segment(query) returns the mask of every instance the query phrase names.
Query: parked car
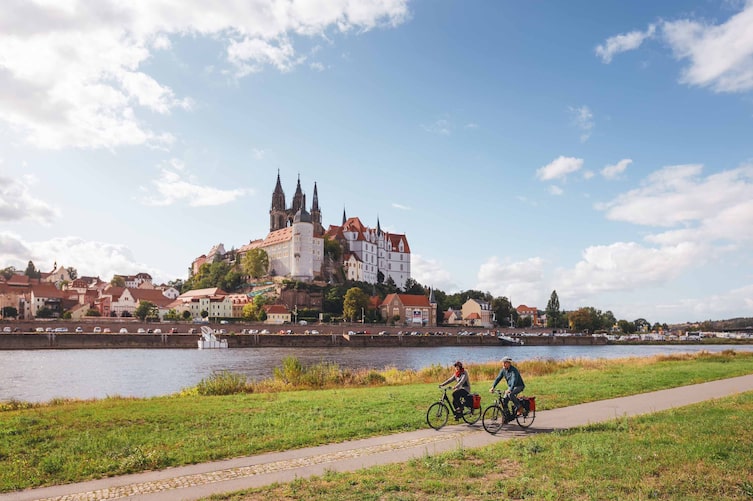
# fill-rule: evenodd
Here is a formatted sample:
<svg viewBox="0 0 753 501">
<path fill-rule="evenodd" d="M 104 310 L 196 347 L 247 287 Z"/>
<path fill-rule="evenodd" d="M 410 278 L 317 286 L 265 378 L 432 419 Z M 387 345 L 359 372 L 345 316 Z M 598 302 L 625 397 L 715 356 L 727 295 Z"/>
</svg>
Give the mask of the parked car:
<svg viewBox="0 0 753 501">
<path fill-rule="evenodd" d="M 161 329 L 157 328 L 155 329 L 154 329 L 153 333 L 156 334 L 160 334 L 162 333 Z"/>
<path fill-rule="evenodd" d="M 11 327 L 4 327 L 3 330 L 4 333 L 11 333 L 12 331 Z"/>
<path fill-rule="evenodd" d="M 146 330 L 143 328 L 138 328 L 137 331 L 137 333 L 146 333 Z M 122 328 L 121 331 L 122 333 Z"/>
<path fill-rule="evenodd" d="M 179 332 L 177 328 L 171 328 L 169 332 L 172 333 L 177 333 Z"/>
<path fill-rule="evenodd" d="M 97 326 L 95 328 L 94 326 L 93 333 L 101 333 L 102 331 L 101 327 Z"/>
<path fill-rule="evenodd" d="M 79 326 L 78 325 L 75 329 L 76 334 L 77 333 L 81 333 L 83 332 L 83 328 Z"/>
<path fill-rule="evenodd" d="M 36 332 L 41 333 L 45 332 L 45 329 L 42 327 L 37 327 L 35 330 Z"/>
<path fill-rule="evenodd" d="M 104 333 L 109 333 L 111 332 L 110 328 L 105 328 L 101 331 Z"/>
<path fill-rule="evenodd" d="M 124 333 L 128 333 L 128 329 L 126 328 L 121 328 L 119 331 L 119 333 L 123 334 Z"/>
</svg>

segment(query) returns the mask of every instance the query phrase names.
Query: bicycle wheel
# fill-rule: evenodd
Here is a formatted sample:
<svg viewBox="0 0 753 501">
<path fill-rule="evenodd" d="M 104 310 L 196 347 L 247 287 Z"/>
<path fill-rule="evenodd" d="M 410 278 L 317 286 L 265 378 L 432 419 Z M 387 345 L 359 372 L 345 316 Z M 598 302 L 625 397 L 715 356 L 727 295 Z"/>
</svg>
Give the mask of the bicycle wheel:
<svg viewBox="0 0 753 501">
<path fill-rule="evenodd" d="M 484 429 L 489 433 L 494 435 L 500 430 L 505 423 L 505 419 L 503 411 L 501 407 L 497 405 L 491 405 L 484 410 L 482 418 L 482 424 Z"/>
<path fill-rule="evenodd" d="M 438 430 L 446 424 L 448 420 L 450 411 L 442 402 L 436 402 L 429 407 L 426 417 L 427 423 L 432 429 Z"/>
<path fill-rule="evenodd" d="M 516 421 L 519 426 L 523 428 L 528 428 L 533 422 L 535 418 L 535 409 L 526 413 L 516 416 Z"/>
<path fill-rule="evenodd" d="M 471 408 L 465 410 L 462 416 L 462 418 L 467 424 L 471 425 L 476 423 L 481 417 L 481 412 L 482 414 L 481 408 Z"/>
</svg>

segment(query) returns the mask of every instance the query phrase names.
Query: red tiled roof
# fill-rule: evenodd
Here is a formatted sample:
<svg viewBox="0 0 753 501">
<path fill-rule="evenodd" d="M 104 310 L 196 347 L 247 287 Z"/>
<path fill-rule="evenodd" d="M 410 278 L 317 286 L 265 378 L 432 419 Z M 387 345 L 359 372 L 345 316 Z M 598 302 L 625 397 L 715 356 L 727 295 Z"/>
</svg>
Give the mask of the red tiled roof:
<svg viewBox="0 0 753 501">
<path fill-rule="evenodd" d="M 403 306 L 426 307 L 431 307 L 427 296 L 423 295 L 401 294 L 393 294 L 395 293 L 387 295 L 381 305 L 388 305 L 397 297 Z"/>
</svg>

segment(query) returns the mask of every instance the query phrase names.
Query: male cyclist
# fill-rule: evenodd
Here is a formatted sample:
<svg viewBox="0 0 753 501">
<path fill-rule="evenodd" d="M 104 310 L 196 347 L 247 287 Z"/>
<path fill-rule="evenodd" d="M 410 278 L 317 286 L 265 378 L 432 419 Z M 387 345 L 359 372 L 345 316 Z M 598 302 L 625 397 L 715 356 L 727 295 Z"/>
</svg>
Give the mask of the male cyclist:
<svg viewBox="0 0 753 501">
<path fill-rule="evenodd" d="M 461 400 L 462 398 L 466 402 L 470 402 L 470 392 L 471 388 L 468 374 L 459 360 L 454 365 L 455 369 L 455 373 L 445 381 L 438 386 L 441 388 L 455 380 L 457 382 L 453 387 L 453 405 L 455 409 L 455 419 L 458 420 L 461 416 L 463 410 Z"/>
<path fill-rule="evenodd" d="M 513 417 L 522 409 L 521 403 L 517 397 L 518 394 L 523 391 L 525 385 L 518 369 L 512 365 L 512 361 L 511 357 L 507 356 L 502 359 L 503 366 L 489 391 L 491 394 L 497 385 L 503 378 L 506 380 L 508 387 L 505 393 L 505 399 L 509 398 L 513 403 Z"/>
</svg>

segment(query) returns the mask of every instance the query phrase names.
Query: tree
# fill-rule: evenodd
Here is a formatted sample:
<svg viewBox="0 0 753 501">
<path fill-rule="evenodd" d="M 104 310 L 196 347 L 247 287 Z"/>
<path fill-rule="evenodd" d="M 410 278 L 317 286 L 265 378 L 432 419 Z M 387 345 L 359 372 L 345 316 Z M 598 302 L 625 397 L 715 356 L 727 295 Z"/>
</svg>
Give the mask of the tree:
<svg viewBox="0 0 753 501">
<path fill-rule="evenodd" d="M 264 309 L 264 306 L 273 302 L 273 298 L 264 295 L 260 295 L 253 298 L 253 302 L 244 305 L 242 312 L 243 317 L 251 320 L 262 321 L 266 319 L 266 313 Z"/>
<path fill-rule="evenodd" d="M 492 310 L 495 316 L 497 325 L 501 326 L 505 326 L 509 325 L 511 320 L 518 313 L 516 311 L 507 297 L 500 297 L 498 298 L 494 298 L 491 302 Z"/>
<path fill-rule="evenodd" d="M 140 301 L 137 307 L 134 312 L 134 316 L 138 318 L 143 321 L 148 317 L 154 316 L 154 310 L 156 309 L 156 305 L 154 303 L 147 301 Z"/>
<path fill-rule="evenodd" d="M 115 287 L 125 287 L 125 278 L 119 275 L 114 275 L 109 284 Z"/>
<path fill-rule="evenodd" d="M 420 295 L 424 295 L 425 291 L 424 287 L 420 284 L 413 278 L 409 278 L 405 281 L 404 290 L 406 294 Z"/>
<path fill-rule="evenodd" d="M 551 294 L 545 310 L 547 322 L 547 327 L 556 328 L 563 325 L 561 317 L 560 304 L 556 290 L 553 290 Z"/>
<path fill-rule="evenodd" d="M 92 308 L 90 308 L 86 311 L 85 316 L 90 317 L 100 317 L 101 315 L 100 311 L 96 309 Z"/>
<path fill-rule="evenodd" d="M 188 310 L 184 310 L 181 315 L 184 321 L 185 320 L 189 320 L 191 317 L 191 312 Z"/>
<path fill-rule="evenodd" d="M 626 320 L 619 320 L 617 323 L 618 327 L 622 333 L 627 334 L 631 334 L 637 331 L 634 323 Z"/>
<path fill-rule="evenodd" d="M 267 252 L 259 248 L 254 248 L 244 254 L 242 261 L 242 269 L 245 274 L 253 278 L 257 279 L 267 274 L 269 267 L 269 258 Z"/>
<path fill-rule="evenodd" d="M 348 318 L 352 321 L 368 306 L 369 298 L 367 294 L 357 287 L 352 287 L 346 292 L 343 304 L 343 317 Z"/>
<path fill-rule="evenodd" d="M 8 281 L 17 271 L 14 266 L 10 266 L 0 270 L 0 276 L 4 277 Z"/>
<path fill-rule="evenodd" d="M 24 274 L 30 278 L 35 278 L 37 279 L 41 277 L 41 272 L 37 270 L 33 262 L 30 260 L 24 273 Z"/>
<path fill-rule="evenodd" d="M 0 315 L 4 318 L 17 318 L 18 314 L 18 312 L 17 308 L 9 306 L 6 306 L 2 308 L 2 315 Z"/>
<path fill-rule="evenodd" d="M 78 273 L 76 268 L 72 267 L 69 267 L 65 269 L 67 271 L 69 275 L 71 280 L 74 280 L 78 278 Z"/>
</svg>

